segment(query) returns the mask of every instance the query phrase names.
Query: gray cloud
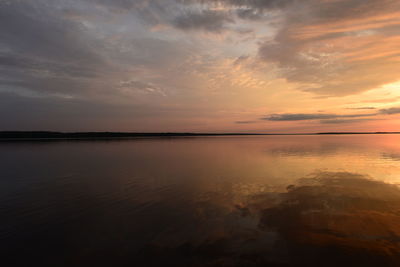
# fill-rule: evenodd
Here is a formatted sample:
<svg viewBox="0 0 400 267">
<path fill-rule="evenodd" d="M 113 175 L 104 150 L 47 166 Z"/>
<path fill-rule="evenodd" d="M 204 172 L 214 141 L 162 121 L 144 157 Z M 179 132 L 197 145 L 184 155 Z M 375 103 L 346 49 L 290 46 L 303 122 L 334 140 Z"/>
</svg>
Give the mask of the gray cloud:
<svg viewBox="0 0 400 267">
<path fill-rule="evenodd" d="M 30 90 L 37 93 L 54 93 L 71 94 L 82 93 L 88 89 L 88 80 L 101 76 L 103 70 L 108 68 L 108 64 L 95 48 L 101 49 L 95 39 L 90 37 L 81 24 L 59 16 L 52 6 L 42 1 L 33 2 L 29 1 L 12 1 L 8 2 L 0 2 L 0 68 L 2 75 L 0 75 L 0 90 Z"/>
<path fill-rule="evenodd" d="M 120 106 L 118 107 L 101 103 L 96 103 L 86 100 L 79 100 L 63 98 L 43 97 L 24 97 L 11 93 L 0 92 L 0 119 L 1 123 L 0 130 L 29 130 L 33 129 L 38 130 L 58 130 L 67 131 L 73 129 L 81 131 L 90 129 L 105 130 L 118 124 L 118 120 L 126 120 L 128 116 L 137 116 L 143 112 L 141 108 Z"/>
<path fill-rule="evenodd" d="M 147 2 L 149 1 L 143 0 L 87 0 L 85 1 L 92 2 L 102 5 L 112 8 L 125 9 L 129 9 L 142 6 Z"/>
<path fill-rule="evenodd" d="M 150 106 L 145 103 L 107 103 L 99 101 L 95 102 L 89 99 L 74 99 L 59 97 L 28 97 L 19 95 L 12 92 L 0 92 L 0 131 L 15 130 L 44 130 L 67 131 L 108 131 L 116 129 L 123 131 L 129 131 L 133 129 L 147 131 L 157 131 L 161 125 L 173 132 L 174 127 L 167 128 L 168 124 L 173 124 L 177 114 L 179 114 L 185 111 L 177 108 L 172 108 L 166 105 Z"/>
<path fill-rule="evenodd" d="M 261 118 L 261 120 L 276 121 L 299 121 L 308 120 L 325 119 L 346 118 L 363 117 L 367 117 L 376 115 L 375 113 L 369 114 L 348 114 L 344 115 L 334 114 L 310 113 L 286 113 L 284 114 L 272 114 L 266 117 Z"/>
<path fill-rule="evenodd" d="M 317 120 L 321 120 L 322 123 L 341 123 L 355 121 L 353 122 L 360 121 L 360 119 L 350 120 L 346 120 L 346 118 L 354 118 L 371 117 L 379 115 L 385 115 L 400 114 L 400 108 L 396 107 L 392 107 L 394 108 L 381 109 L 376 112 L 372 113 L 356 114 L 345 114 L 323 113 L 289 113 L 273 114 L 260 118 L 260 120 L 273 121 L 296 121 Z M 368 110 L 375 108 L 367 108 Z"/>
<path fill-rule="evenodd" d="M 385 114 L 389 115 L 394 114 L 400 114 L 400 108 L 396 107 L 392 108 L 384 109 L 382 109 L 380 111 L 381 114 Z"/>
<path fill-rule="evenodd" d="M 116 98 L 120 92 L 120 81 L 133 80 L 153 83 L 159 76 L 164 78 L 163 85 L 168 87 L 168 83 L 175 83 L 172 73 L 164 73 L 170 70 L 172 65 L 182 65 L 195 50 L 195 46 L 182 42 L 151 37 L 145 34 L 142 29 L 136 29 L 144 26 L 134 24 L 132 31 L 121 35 L 115 34 L 115 28 L 106 29 L 100 28 L 96 29 L 96 23 L 103 23 L 104 10 L 91 8 L 94 4 L 114 10 L 118 8 L 121 12 L 126 8 L 132 8 L 132 12 L 137 9 L 152 13 L 157 18 L 163 12 L 167 12 L 166 8 L 162 8 L 157 1 L 98 1 L 93 0 L 68 2 L 39 0 L 37 1 L 0 1 L 0 91 L 13 91 L 22 95 L 27 91 L 31 91 L 30 95 L 58 94 L 75 96 L 81 98 L 91 98 L 96 102 L 101 95 L 104 101 L 107 97 Z M 124 23 L 136 22 L 135 18 Z M 152 78 L 148 78 L 146 74 L 151 73 Z M 137 36 L 133 35 L 137 32 L 142 32 Z M 161 95 L 163 90 L 157 90 Z M 104 13 L 110 16 L 115 15 Z"/>
<path fill-rule="evenodd" d="M 173 25 L 180 29 L 185 30 L 203 30 L 213 32 L 219 32 L 226 28 L 226 23 L 232 23 L 233 21 L 229 13 L 219 11 L 207 10 L 203 10 L 201 11 L 189 11 L 175 18 L 173 22 Z"/>
<path fill-rule="evenodd" d="M 102 130 L 117 129 L 116 125 L 129 125 L 131 129 L 149 126 L 146 119 L 153 116 L 163 125 L 163 114 L 171 120 L 170 112 L 182 114 L 185 105 L 191 106 L 191 87 L 193 80 L 185 76 L 181 78 L 182 74 L 189 71 L 189 58 L 198 54 L 197 46 L 185 40 L 179 40 L 151 32 L 149 28 L 173 19 L 180 10 L 172 10 L 174 1 L 101 1 L 93 0 L 77 1 L 46 0 L 30 1 L 21 0 L 11 1 L 0 1 L 0 64 L 1 126 L 2 130 L 59 129 L 65 125 L 65 130 L 88 126 L 99 129 L 101 122 L 106 126 Z M 186 111 L 186 116 L 193 116 L 198 111 Z M 164 96 L 173 95 L 178 97 L 173 99 Z M 169 89 L 174 94 L 168 94 Z M 132 124 L 128 122 L 141 122 Z"/>
<path fill-rule="evenodd" d="M 126 80 L 128 81 L 121 81 L 120 83 L 120 87 L 121 89 L 125 89 L 137 91 L 147 94 L 158 94 L 163 96 L 167 96 L 163 89 L 151 83 L 141 82 L 143 81 L 130 80 Z"/>
<path fill-rule="evenodd" d="M 265 17 L 263 12 L 258 11 L 253 9 L 247 8 L 245 9 L 239 9 L 235 12 L 238 17 L 239 18 L 247 20 L 254 20 L 256 21 L 261 20 Z"/>
<path fill-rule="evenodd" d="M 98 54 L 93 50 L 95 44 L 94 40 L 87 38 L 87 34 L 84 34 L 84 30 L 80 24 L 62 18 L 53 13 L 51 9 L 39 1 L 35 3 L 26 1 L 13 1 L 9 2 L 1 2 L 0 15 L 0 38 L 3 49 L 11 53 L 20 54 L 30 56 L 32 61 L 37 58 L 61 61 L 83 65 L 88 64 L 94 66 L 102 61 Z"/>
<path fill-rule="evenodd" d="M 298 113 L 296 114 L 289 113 L 287 114 L 273 114 L 266 117 L 261 118 L 261 120 L 276 121 L 294 121 L 309 120 L 322 119 L 326 119 L 337 118 L 338 115 L 334 114 L 317 114 L 319 113 L 313 114 Z"/>
<path fill-rule="evenodd" d="M 181 0 L 178 2 L 189 4 L 197 3 L 201 3 L 214 4 L 221 4 L 242 8 L 253 9 L 257 9 L 261 10 L 266 9 L 278 9 L 283 8 L 297 1 L 295 0 Z M 304 2 L 305 2 L 309 0 L 305 0 Z"/>
</svg>

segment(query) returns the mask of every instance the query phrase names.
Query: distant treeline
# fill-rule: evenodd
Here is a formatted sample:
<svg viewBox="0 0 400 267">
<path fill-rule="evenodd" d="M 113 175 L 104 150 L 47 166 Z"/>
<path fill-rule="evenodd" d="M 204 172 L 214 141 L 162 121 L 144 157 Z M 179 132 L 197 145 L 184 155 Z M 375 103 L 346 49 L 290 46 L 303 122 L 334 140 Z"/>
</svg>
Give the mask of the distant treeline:
<svg viewBox="0 0 400 267">
<path fill-rule="evenodd" d="M 123 139 L 128 138 L 151 137 L 179 137 L 212 136 L 240 136 L 263 135 L 327 135 L 350 134 L 399 134 L 400 132 L 334 132 L 312 133 L 277 134 L 259 133 L 175 133 L 171 132 L 161 133 L 149 133 L 127 132 L 63 132 L 41 131 L 0 131 L 0 140 L 39 140 L 44 139 L 48 140 L 71 139 Z"/>
<path fill-rule="evenodd" d="M 239 135 L 262 135 L 264 134 L 250 133 L 169 133 L 171 132 L 163 133 L 157 133 L 117 132 L 63 132 L 41 131 L 2 131 L 0 134 L 0 139 L 95 139 L 118 138 L 124 138 L 147 137 L 173 137 L 196 136 L 216 136 Z"/>
<path fill-rule="evenodd" d="M 400 134 L 400 132 L 324 132 L 320 133 L 316 133 L 316 134 L 321 135 L 332 135 L 349 134 Z"/>
</svg>

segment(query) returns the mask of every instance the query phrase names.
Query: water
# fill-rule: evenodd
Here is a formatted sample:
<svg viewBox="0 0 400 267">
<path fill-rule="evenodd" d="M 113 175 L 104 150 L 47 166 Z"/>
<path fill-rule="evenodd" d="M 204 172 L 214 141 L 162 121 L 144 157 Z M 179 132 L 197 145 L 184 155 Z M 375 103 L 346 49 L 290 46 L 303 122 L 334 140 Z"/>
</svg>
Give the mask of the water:
<svg viewBox="0 0 400 267">
<path fill-rule="evenodd" d="M 3 266 L 255 266 L 336 266 L 341 265 L 362 266 L 400 266 L 400 135 L 329 135 L 321 136 L 207 137 L 127 140 L 123 141 L 80 141 L 0 143 L 0 242 Z"/>
</svg>

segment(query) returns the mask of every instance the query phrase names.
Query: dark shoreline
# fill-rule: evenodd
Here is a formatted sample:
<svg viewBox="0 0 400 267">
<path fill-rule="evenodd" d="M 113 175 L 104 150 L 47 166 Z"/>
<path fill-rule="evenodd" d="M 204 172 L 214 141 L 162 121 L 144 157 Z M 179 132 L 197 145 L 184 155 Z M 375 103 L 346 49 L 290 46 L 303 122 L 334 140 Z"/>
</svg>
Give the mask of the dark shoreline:
<svg viewBox="0 0 400 267">
<path fill-rule="evenodd" d="M 310 133 L 178 133 L 169 132 L 165 133 L 149 133 L 127 132 L 63 132 L 41 131 L 0 131 L 0 141 L 46 141 L 69 140 L 114 140 L 123 139 L 146 138 L 164 138 L 185 137 L 230 136 L 255 136 L 298 135 L 344 135 L 367 134 L 400 134 L 400 132 L 332 132 Z"/>
</svg>

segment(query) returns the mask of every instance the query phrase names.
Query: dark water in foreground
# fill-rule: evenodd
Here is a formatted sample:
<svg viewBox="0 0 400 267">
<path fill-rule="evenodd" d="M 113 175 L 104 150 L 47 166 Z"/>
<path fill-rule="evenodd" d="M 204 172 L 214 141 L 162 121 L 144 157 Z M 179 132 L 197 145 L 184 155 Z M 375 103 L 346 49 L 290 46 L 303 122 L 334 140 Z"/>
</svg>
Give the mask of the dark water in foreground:
<svg viewBox="0 0 400 267">
<path fill-rule="evenodd" d="M 0 245 L 2 266 L 341 266 L 400 266 L 400 135 L 343 135 L 339 136 L 290 136 L 178 138 L 174 139 L 147 139 L 124 141 L 0 143 Z"/>
</svg>

